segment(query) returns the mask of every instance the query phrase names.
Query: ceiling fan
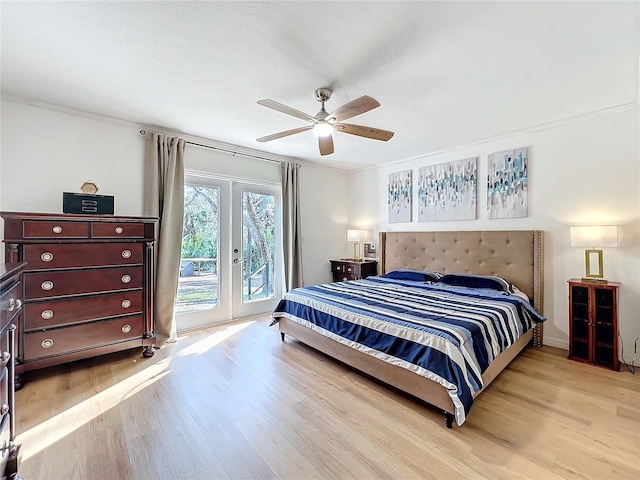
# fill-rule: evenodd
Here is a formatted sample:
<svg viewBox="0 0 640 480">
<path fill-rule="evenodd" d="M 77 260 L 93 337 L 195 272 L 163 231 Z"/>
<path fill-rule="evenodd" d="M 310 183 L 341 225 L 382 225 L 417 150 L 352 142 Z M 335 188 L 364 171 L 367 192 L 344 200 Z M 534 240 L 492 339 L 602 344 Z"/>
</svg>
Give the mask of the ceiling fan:
<svg viewBox="0 0 640 480">
<path fill-rule="evenodd" d="M 269 99 L 260 100 L 256 103 L 264 106 L 295 117 L 308 121 L 311 125 L 289 130 L 258 138 L 257 142 L 266 142 L 309 130 L 313 130 L 318 139 L 321 156 L 333 154 L 334 150 L 332 132 L 336 131 L 382 141 L 387 141 L 393 137 L 393 132 L 372 127 L 343 123 L 342 121 L 364 113 L 380 106 L 379 102 L 366 95 L 349 102 L 330 113 L 325 111 L 325 103 L 330 99 L 332 92 L 331 88 L 324 87 L 316 89 L 315 94 L 316 100 L 321 103 L 321 109 L 314 117 L 298 110 Z"/>
</svg>

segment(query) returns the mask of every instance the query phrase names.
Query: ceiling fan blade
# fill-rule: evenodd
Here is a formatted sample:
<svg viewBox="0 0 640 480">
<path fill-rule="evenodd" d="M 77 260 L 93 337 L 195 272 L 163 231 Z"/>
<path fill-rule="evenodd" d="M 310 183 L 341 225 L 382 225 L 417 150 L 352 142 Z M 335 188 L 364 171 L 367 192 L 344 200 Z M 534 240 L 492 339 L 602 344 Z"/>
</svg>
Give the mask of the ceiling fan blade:
<svg viewBox="0 0 640 480">
<path fill-rule="evenodd" d="M 284 137 L 309 130 L 313 129 L 313 125 L 307 126 L 289 130 L 266 136 L 256 139 L 256 141 L 261 142 L 266 142 Z"/>
<path fill-rule="evenodd" d="M 280 103 L 274 101 L 269 99 L 264 99 L 257 102 L 257 103 L 264 106 L 289 115 L 314 123 L 316 122 L 315 118 L 305 113 Z"/>
<path fill-rule="evenodd" d="M 318 137 L 320 154 L 323 156 L 328 155 L 334 153 L 334 146 L 332 136 L 328 135 L 329 136 L 324 136 Z"/>
<path fill-rule="evenodd" d="M 372 127 L 351 124 L 337 123 L 332 126 L 334 126 L 334 130 L 350 134 L 383 141 L 388 141 L 394 136 L 394 132 L 389 131 Z"/>
<path fill-rule="evenodd" d="M 364 113 L 380 106 L 380 103 L 370 97 L 365 95 L 346 104 L 333 111 L 327 118 L 327 120 L 331 119 L 335 119 L 336 123 Z"/>
</svg>

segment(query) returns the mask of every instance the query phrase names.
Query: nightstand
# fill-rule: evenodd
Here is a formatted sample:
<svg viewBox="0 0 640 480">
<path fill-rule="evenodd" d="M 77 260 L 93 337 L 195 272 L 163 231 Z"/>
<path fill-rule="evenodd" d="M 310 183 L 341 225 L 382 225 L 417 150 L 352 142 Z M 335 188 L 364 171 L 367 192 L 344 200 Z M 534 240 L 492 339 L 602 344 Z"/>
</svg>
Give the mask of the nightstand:
<svg viewBox="0 0 640 480">
<path fill-rule="evenodd" d="M 350 259 L 341 259 L 339 260 L 330 260 L 333 277 L 333 281 L 335 282 L 360 279 L 375 275 L 377 274 L 377 261 L 370 261 Z"/>
<path fill-rule="evenodd" d="M 596 365 L 618 371 L 620 366 L 618 355 L 618 292 L 620 284 L 616 282 L 600 283 L 571 279 L 569 283 L 569 359 Z"/>
</svg>

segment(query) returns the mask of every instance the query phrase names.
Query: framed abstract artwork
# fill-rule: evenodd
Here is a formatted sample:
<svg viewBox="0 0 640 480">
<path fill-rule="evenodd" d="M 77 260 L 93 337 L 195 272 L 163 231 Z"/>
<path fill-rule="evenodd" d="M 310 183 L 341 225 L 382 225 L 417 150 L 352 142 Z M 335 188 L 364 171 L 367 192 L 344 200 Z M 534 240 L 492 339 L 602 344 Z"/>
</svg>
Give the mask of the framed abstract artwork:
<svg viewBox="0 0 640 480">
<path fill-rule="evenodd" d="M 492 219 L 528 217 L 528 160 L 527 147 L 494 153 L 488 156 L 487 175 L 487 218 Z"/>
<path fill-rule="evenodd" d="M 388 203 L 389 223 L 412 222 L 412 170 L 404 171 L 390 174 L 388 178 Z"/>
<path fill-rule="evenodd" d="M 419 168 L 417 185 L 418 195 L 418 221 L 469 220 L 476 219 L 477 215 L 476 201 L 477 185 L 477 157 L 460 160 Z"/>
</svg>

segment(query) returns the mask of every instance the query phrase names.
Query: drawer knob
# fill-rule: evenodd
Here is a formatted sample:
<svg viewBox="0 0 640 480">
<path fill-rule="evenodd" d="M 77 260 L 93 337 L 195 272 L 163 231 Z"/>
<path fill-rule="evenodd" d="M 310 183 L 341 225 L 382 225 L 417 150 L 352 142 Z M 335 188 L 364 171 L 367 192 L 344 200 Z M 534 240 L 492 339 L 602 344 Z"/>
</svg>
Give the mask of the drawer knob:
<svg viewBox="0 0 640 480">
<path fill-rule="evenodd" d="M 123 250 L 121 255 L 122 255 L 123 258 L 127 259 L 131 257 L 131 251 L 127 249 L 126 249 L 124 250 Z"/>
<path fill-rule="evenodd" d="M 0 368 L 4 368 L 9 362 L 11 358 L 11 354 L 8 352 L 6 351 L 2 353 L 0 363 L 1 361 L 1 365 Z"/>
<path fill-rule="evenodd" d="M 129 275 L 123 275 L 121 279 L 122 282 L 125 283 L 125 284 L 130 282 L 131 280 L 131 276 Z"/>
<path fill-rule="evenodd" d="M 43 311 L 42 310 L 41 317 L 46 320 L 50 319 L 54 316 L 54 312 L 52 310 L 48 309 Z"/>
<path fill-rule="evenodd" d="M 19 310 L 22 305 L 22 301 L 19 299 L 17 299 L 11 298 L 9 301 L 8 311 L 10 312 L 14 310 Z"/>
<path fill-rule="evenodd" d="M 123 232 L 123 228 L 119 226 L 118 225 L 115 229 L 115 233 L 120 234 Z"/>
<path fill-rule="evenodd" d="M 121 304 L 123 308 L 129 308 L 131 305 L 131 301 L 127 299 L 124 299 Z"/>
<path fill-rule="evenodd" d="M 53 282 L 51 281 L 43 281 L 41 285 L 41 289 L 46 291 L 51 290 L 54 286 Z"/>
<path fill-rule="evenodd" d="M 58 225 L 54 226 L 53 225 L 52 232 L 56 234 L 62 233 L 62 227 Z"/>
<path fill-rule="evenodd" d="M 48 252 L 45 252 L 41 254 L 41 260 L 44 262 L 49 262 L 53 260 L 54 256 L 52 253 Z"/>
<path fill-rule="evenodd" d="M 9 410 L 9 405 L 5 403 L 3 403 L 0 407 L 0 415 L 5 415 Z"/>
<path fill-rule="evenodd" d="M 54 341 L 51 339 L 44 339 L 41 344 L 43 348 L 47 349 L 53 346 L 54 345 Z"/>
<path fill-rule="evenodd" d="M 131 330 L 131 326 L 127 324 L 125 324 L 121 329 L 123 333 L 129 333 Z"/>
</svg>

